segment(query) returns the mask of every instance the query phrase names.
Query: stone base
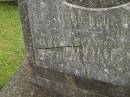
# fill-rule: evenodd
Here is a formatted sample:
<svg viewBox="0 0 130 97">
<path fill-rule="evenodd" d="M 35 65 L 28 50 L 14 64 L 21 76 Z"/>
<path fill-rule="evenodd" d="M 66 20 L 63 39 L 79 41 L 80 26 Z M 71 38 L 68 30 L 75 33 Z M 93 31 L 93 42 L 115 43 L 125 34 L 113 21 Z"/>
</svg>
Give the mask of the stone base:
<svg viewBox="0 0 130 97">
<path fill-rule="evenodd" d="M 39 85 L 31 82 L 33 80 L 32 75 L 35 75 L 33 74 L 31 69 L 27 63 L 27 61 L 26 61 L 21 68 L 16 74 L 6 87 L 1 91 L 0 96 L 1 97 L 130 97 L 130 90 L 125 89 L 118 87 L 105 84 L 101 84 L 89 81 L 90 85 L 88 84 L 87 84 L 87 80 L 83 81 L 83 80 L 78 81 L 79 85 L 77 89 L 77 84 L 76 86 L 71 78 L 72 77 L 66 77 L 69 78 L 66 82 L 66 80 L 61 80 L 65 82 L 62 88 L 62 84 L 56 88 L 57 82 L 56 81 L 46 80 L 44 80 L 45 78 L 38 77 L 37 80 L 39 82 L 35 82 L 40 84 Z M 86 89 L 85 88 L 86 84 L 88 86 L 86 87 L 90 89 Z M 84 85 L 84 89 L 79 87 L 83 87 Z M 61 76 L 57 76 L 59 77 L 58 78 L 61 78 Z M 49 74 L 47 74 L 48 76 L 49 78 Z M 57 78 L 56 76 L 53 77 L 55 77 Z M 49 83 L 47 82 L 49 81 Z M 91 84 L 92 83 L 94 84 Z M 66 92 L 67 91 L 69 92 Z"/>
<path fill-rule="evenodd" d="M 31 84 L 29 80 L 32 72 L 31 73 L 31 69 L 27 63 L 28 62 L 25 62 L 18 73 L 17 73 L 5 88 L 1 91 L 0 96 L 1 97 L 53 97 L 51 96 L 47 93 L 47 91 L 41 89 Z"/>
</svg>

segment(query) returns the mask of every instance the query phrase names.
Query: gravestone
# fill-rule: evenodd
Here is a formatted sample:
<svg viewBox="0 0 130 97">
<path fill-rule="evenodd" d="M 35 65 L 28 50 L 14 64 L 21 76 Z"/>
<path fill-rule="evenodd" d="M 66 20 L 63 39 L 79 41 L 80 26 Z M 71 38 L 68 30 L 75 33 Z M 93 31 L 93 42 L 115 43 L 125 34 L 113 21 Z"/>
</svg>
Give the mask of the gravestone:
<svg viewBox="0 0 130 97">
<path fill-rule="evenodd" d="M 18 0 L 22 19 L 26 49 L 27 49 L 28 63 L 32 69 L 32 75 L 30 81 L 32 84 L 37 86 L 41 90 L 47 90 L 48 94 L 50 94 L 55 97 L 130 97 L 130 34 L 130 0 Z"/>
</svg>

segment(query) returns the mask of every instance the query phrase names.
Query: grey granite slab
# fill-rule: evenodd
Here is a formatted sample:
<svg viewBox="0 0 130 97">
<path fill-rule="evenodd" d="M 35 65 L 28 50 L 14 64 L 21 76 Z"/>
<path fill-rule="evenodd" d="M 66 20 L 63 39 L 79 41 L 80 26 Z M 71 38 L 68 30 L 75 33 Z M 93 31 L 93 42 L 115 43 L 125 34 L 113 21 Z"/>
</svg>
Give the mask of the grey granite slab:
<svg viewBox="0 0 130 97">
<path fill-rule="evenodd" d="M 42 89 L 45 89 L 51 92 L 53 96 L 60 97 L 123 97 L 130 97 L 130 34 L 130 0 L 67 0 L 19 0 L 19 5 L 22 19 L 23 23 L 23 27 L 28 59 L 29 63 L 32 67 L 33 75 L 31 82 L 38 86 Z"/>
</svg>

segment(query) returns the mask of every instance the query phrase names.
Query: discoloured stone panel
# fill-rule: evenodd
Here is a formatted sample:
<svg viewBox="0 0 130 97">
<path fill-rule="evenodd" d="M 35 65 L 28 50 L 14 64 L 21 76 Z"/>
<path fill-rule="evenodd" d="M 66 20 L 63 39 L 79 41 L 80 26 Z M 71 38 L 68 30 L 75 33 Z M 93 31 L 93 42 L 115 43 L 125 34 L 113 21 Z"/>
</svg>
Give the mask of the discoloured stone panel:
<svg viewBox="0 0 130 97">
<path fill-rule="evenodd" d="M 32 82 L 40 87 L 48 90 L 54 93 L 56 97 L 111 97 L 130 97 L 130 84 L 129 86 L 130 80 L 130 4 L 129 0 L 94 0 L 87 0 L 85 3 L 85 0 L 28 0 L 22 4 L 24 4 L 26 8 L 24 14 L 24 8 L 20 5 L 22 10 L 23 18 L 25 24 L 25 40 L 30 57 L 33 62 L 33 76 L 31 80 Z M 27 13 L 27 21 L 25 15 Z"/>
<path fill-rule="evenodd" d="M 33 37 L 34 47 L 39 48 L 48 48 L 62 46 L 71 46 L 76 45 L 74 46 L 83 45 L 87 45 L 87 41 L 97 41 L 106 42 L 103 44 L 107 44 L 115 47 L 115 46 L 119 45 L 126 43 L 130 43 L 129 37 L 129 33 L 127 33 L 129 30 L 129 23 L 130 19 L 129 10 L 125 8 L 112 9 L 104 11 L 105 10 L 95 11 L 87 10 L 73 7 L 67 3 L 64 2 L 60 4 L 56 3 L 52 4 L 50 8 L 50 1 L 46 2 L 42 1 L 38 1 L 30 2 L 33 3 L 28 5 L 34 5 L 29 7 L 31 25 L 32 29 L 32 33 Z M 129 5 L 125 6 L 129 8 Z"/>
<path fill-rule="evenodd" d="M 130 65 L 129 67 L 130 60 L 128 56 L 126 56 L 130 48 L 126 47 L 128 48 L 120 49 L 121 48 L 115 49 L 108 49 L 101 47 L 103 48 L 97 48 L 89 46 L 90 47 L 66 47 L 60 48 L 42 49 L 38 49 L 36 53 L 36 66 L 54 70 L 61 72 L 66 73 L 85 78 L 92 78 L 107 82 L 113 83 L 114 84 L 125 85 L 129 85 L 130 79 L 129 72 L 130 74 Z"/>
<path fill-rule="evenodd" d="M 64 84 L 59 83 L 59 79 L 55 80 L 46 79 L 46 77 L 41 77 L 37 75 L 35 77 L 38 79 L 33 79 L 33 81 L 34 83 L 39 85 L 41 87 L 49 90 L 50 91 L 54 91 L 61 95 L 61 96 L 66 97 L 87 97 L 85 96 L 90 97 L 129 97 L 130 94 L 129 89 L 130 88 L 126 87 L 115 86 L 111 84 L 102 82 L 101 81 L 97 81 L 92 79 L 80 79 L 77 77 L 65 75 L 64 74 L 62 75 L 66 78 L 64 80 L 63 78 Z"/>
</svg>

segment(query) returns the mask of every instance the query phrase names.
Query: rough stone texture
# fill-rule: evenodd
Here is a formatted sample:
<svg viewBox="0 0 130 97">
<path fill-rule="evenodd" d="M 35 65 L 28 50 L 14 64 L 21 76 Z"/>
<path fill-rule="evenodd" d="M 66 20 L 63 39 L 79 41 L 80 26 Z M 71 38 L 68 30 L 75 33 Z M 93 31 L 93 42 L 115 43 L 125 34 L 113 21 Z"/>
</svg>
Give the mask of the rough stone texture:
<svg viewBox="0 0 130 97">
<path fill-rule="evenodd" d="M 73 97 L 72 95 L 75 95 L 73 94 L 70 95 L 70 93 L 72 93 L 76 92 L 76 95 L 78 96 L 73 96 L 76 97 L 129 97 L 129 90 L 125 89 L 124 89 L 121 87 L 114 87 L 111 85 L 106 85 L 106 83 L 96 82 L 92 80 L 88 80 L 80 79 L 79 81 L 79 78 L 73 78 L 72 80 L 72 77 L 62 74 L 60 76 L 59 72 L 58 75 L 59 76 L 54 76 L 56 73 L 55 71 L 55 74 L 52 72 L 44 71 L 44 76 L 49 77 L 48 74 L 49 76 L 49 72 L 51 76 L 51 80 L 52 79 L 55 80 L 58 78 L 62 79 L 57 81 L 60 81 L 65 84 L 62 84 L 58 83 L 55 81 L 50 81 L 49 85 L 48 82 L 49 80 L 45 79 L 41 79 L 41 77 L 37 77 L 37 80 L 40 80 L 39 85 L 37 85 L 33 83 L 30 82 L 30 78 L 32 81 L 32 70 L 28 63 L 26 61 L 21 68 L 12 79 L 9 83 L 0 93 L 0 97 Z M 54 91 L 55 89 L 56 91 L 55 85 L 60 85 L 60 87 L 56 90 L 66 94 L 62 95 L 61 94 Z M 77 88 L 77 86 L 74 81 L 73 79 L 75 79 L 76 83 L 80 85 L 78 87 L 83 87 L 83 89 Z M 104 92 L 105 94 L 110 96 L 103 96 Z M 94 90 L 93 91 L 93 86 L 96 89 Z M 64 78 L 67 78 L 65 82 Z M 47 86 L 49 90 L 46 90 Z M 89 87 L 89 90 L 87 89 L 88 90 L 85 89 Z M 46 88 L 41 88 L 41 86 L 44 87 Z M 39 86 L 40 84 L 40 88 Z M 71 92 L 72 91 L 74 92 Z M 114 96 L 115 95 L 117 96 Z"/>
<path fill-rule="evenodd" d="M 55 97 L 130 97 L 130 34 L 130 0 L 18 0 L 19 4 L 22 21 L 23 25 L 25 42 L 27 51 L 28 60 L 33 72 L 30 81 L 38 87 L 41 91 L 46 90 Z"/>
<path fill-rule="evenodd" d="M 42 0 L 28 0 L 27 2 L 29 14 L 30 24 L 32 36 L 33 45 L 36 59 L 36 66 L 54 70 L 83 77 L 86 78 L 91 78 L 111 83 L 118 85 L 130 85 L 130 45 L 130 28 L 129 30 L 130 22 L 130 7 L 129 0 L 111 0 L 104 2 L 101 0 L 93 1 L 95 0 L 87 0 L 89 1 L 81 0 L 81 2 L 78 0 L 50 0 L 46 1 Z M 109 8 L 103 8 L 107 6 Z"/>
<path fill-rule="evenodd" d="M 80 96 L 97 97 L 102 95 L 103 97 L 107 96 L 112 97 L 129 97 L 130 95 L 130 60 L 130 5 L 129 0 L 86 0 L 88 1 L 82 0 L 39 0 L 19 0 L 19 4 L 21 11 L 22 18 L 25 30 L 24 32 L 26 46 L 27 46 L 29 61 L 32 65 L 33 71 L 33 78 L 30 80 L 41 88 L 45 88 L 50 91 L 57 92 L 56 97 L 59 95 L 65 96 L 78 97 Z"/>
</svg>

